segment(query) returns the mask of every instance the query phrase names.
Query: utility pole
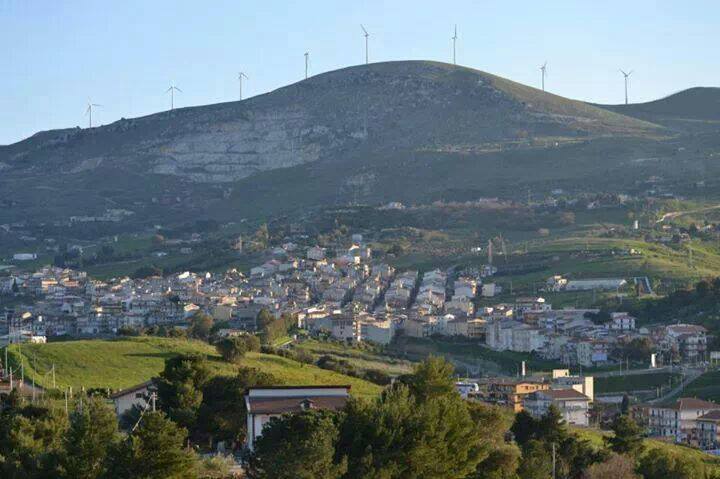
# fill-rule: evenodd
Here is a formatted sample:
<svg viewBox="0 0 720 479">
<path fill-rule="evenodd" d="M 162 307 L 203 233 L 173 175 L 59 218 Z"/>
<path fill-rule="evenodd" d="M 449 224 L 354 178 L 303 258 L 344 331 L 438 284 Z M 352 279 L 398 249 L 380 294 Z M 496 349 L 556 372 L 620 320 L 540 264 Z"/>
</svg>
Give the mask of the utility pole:
<svg viewBox="0 0 720 479">
<path fill-rule="evenodd" d="M 65 405 L 65 410 L 66 416 L 68 413 L 68 392 L 67 387 L 64 391 Z"/>
</svg>

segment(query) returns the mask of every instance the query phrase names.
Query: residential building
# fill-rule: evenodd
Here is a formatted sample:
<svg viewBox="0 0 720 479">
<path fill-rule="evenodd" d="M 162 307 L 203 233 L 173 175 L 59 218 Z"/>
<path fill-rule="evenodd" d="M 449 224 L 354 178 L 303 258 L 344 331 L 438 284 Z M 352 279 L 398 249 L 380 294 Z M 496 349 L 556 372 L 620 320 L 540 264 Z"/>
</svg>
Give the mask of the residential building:
<svg viewBox="0 0 720 479">
<path fill-rule="evenodd" d="M 248 389 L 245 398 L 245 402 L 247 414 L 247 433 L 246 446 L 251 452 L 254 448 L 255 441 L 262 435 L 263 428 L 271 418 L 290 413 L 296 413 L 311 409 L 324 409 L 336 411 L 342 409 L 349 399 L 350 386 L 292 386 L 252 387 Z"/>
<path fill-rule="evenodd" d="M 574 425 L 585 426 L 589 425 L 589 404 L 590 400 L 588 397 L 574 389 L 551 389 L 533 392 L 524 398 L 523 403 L 523 408 L 535 417 L 540 417 L 546 414 L 552 404 L 557 407 L 566 423 Z"/>
</svg>

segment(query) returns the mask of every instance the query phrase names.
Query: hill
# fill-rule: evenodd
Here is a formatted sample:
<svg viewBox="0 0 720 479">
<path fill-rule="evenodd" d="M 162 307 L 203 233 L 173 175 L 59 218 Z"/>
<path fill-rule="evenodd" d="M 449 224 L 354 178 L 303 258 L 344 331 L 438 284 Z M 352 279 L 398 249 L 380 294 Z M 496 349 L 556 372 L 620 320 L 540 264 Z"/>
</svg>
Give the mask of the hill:
<svg viewBox="0 0 720 479">
<path fill-rule="evenodd" d="M 195 353 L 207 355 L 214 374 L 234 375 L 235 367 L 221 360 L 213 347 L 204 342 L 151 337 L 139 337 L 114 340 L 83 340 L 30 345 L 11 345 L 9 352 L 12 364 L 19 365 L 22 359 L 25 366 L 26 381 L 30 382 L 34 376 L 36 384 L 45 387 L 52 387 L 52 367 L 55 366 L 55 381 L 58 388 L 72 387 L 76 390 L 94 388 L 122 389 L 145 381 L 161 372 L 166 359 L 178 354 Z M 375 396 L 382 388 L 369 382 L 277 356 L 258 353 L 248 353 L 242 362 L 243 366 L 253 367 L 274 375 L 285 385 L 318 384 L 349 384 L 353 394 L 362 397 Z"/>
<path fill-rule="evenodd" d="M 657 440 L 649 439 L 645 439 L 644 444 L 646 449 L 646 453 L 655 449 L 659 449 L 667 453 L 675 454 L 681 456 L 700 460 L 707 468 L 709 472 L 716 474 L 720 471 L 720 458 L 706 453 L 700 450 L 680 445 L 672 444 Z M 575 427 L 571 429 L 582 438 L 587 440 L 594 444 L 597 448 L 604 445 L 604 438 L 613 433 L 606 431 L 601 431 L 596 429 Z"/>
<path fill-rule="evenodd" d="M 473 197 L 517 193 L 518 187 L 583 182 L 602 177 L 604 181 L 629 181 L 626 170 L 608 174 L 629 156 L 653 147 L 665 133 L 662 127 L 592 105 L 547 93 L 478 70 L 435 62 L 411 61 L 361 65 L 326 73 L 244 101 L 178 109 L 134 119 L 122 119 L 107 126 L 42 132 L 14 145 L 0 147 L 0 190 L 5 208 L 0 209 L 0 224 L 30 217 L 35 221 L 66 221 L 72 216 L 101 216 L 109 209 L 131 211 L 121 221 L 136 227 L 186 220 L 190 216 L 209 216 L 224 220 L 242 215 L 256 216 L 320 205 L 394 200 L 423 202 L 456 195 L 457 190 Z"/>
<path fill-rule="evenodd" d="M 720 128 L 720 88 L 712 87 L 697 87 L 685 90 L 651 102 L 625 105 L 606 105 L 601 107 L 620 114 L 676 129 L 694 131 L 701 130 L 717 132 Z"/>
</svg>

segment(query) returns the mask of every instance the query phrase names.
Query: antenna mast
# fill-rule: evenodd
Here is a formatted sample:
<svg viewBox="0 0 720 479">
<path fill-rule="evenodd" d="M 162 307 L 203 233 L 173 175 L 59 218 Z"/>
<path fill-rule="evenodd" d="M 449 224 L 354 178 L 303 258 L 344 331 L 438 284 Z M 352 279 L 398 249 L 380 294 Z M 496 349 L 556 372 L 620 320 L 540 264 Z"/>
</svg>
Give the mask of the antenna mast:
<svg viewBox="0 0 720 479">
<path fill-rule="evenodd" d="M 309 52 L 305 52 L 304 56 L 305 58 L 305 79 L 309 78 L 308 77 L 309 56 Z"/>
</svg>

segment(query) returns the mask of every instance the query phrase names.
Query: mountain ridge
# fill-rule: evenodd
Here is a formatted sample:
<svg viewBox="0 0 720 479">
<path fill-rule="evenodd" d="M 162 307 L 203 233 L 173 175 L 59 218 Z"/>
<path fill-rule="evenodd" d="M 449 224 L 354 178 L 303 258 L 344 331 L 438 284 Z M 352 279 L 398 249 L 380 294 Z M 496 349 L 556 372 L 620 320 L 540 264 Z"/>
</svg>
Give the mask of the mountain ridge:
<svg viewBox="0 0 720 479">
<path fill-rule="evenodd" d="M 0 223 L 21 215 L 46 220 L 83 215 L 98 215 L 109 208 L 133 210 L 136 220 L 146 222 L 198 215 L 228 219 L 237 214 L 250 215 L 268 214 L 317 205 L 363 201 L 372 203 L 391 199 L 418 202 L 461 196 L 515 195 L 520 188 L 545 188 L 549 185 L 593 185 L 615 177 L 612 189 L 626 188 L 642 173 L 628 161 L 630 157 L 668 150 L 663 139 L 675 134 L 664 126 L 601 106 L 568 99 L 477 70 L 438 62 L 406 61 L 355 66 L 323 73 L 247 100 L 176 109 L 87 129 L 72 128 L 39 133 L 23 141 L 0 148 L 0 189 L 11 208 L 0 212 Z"/>
</svg>

